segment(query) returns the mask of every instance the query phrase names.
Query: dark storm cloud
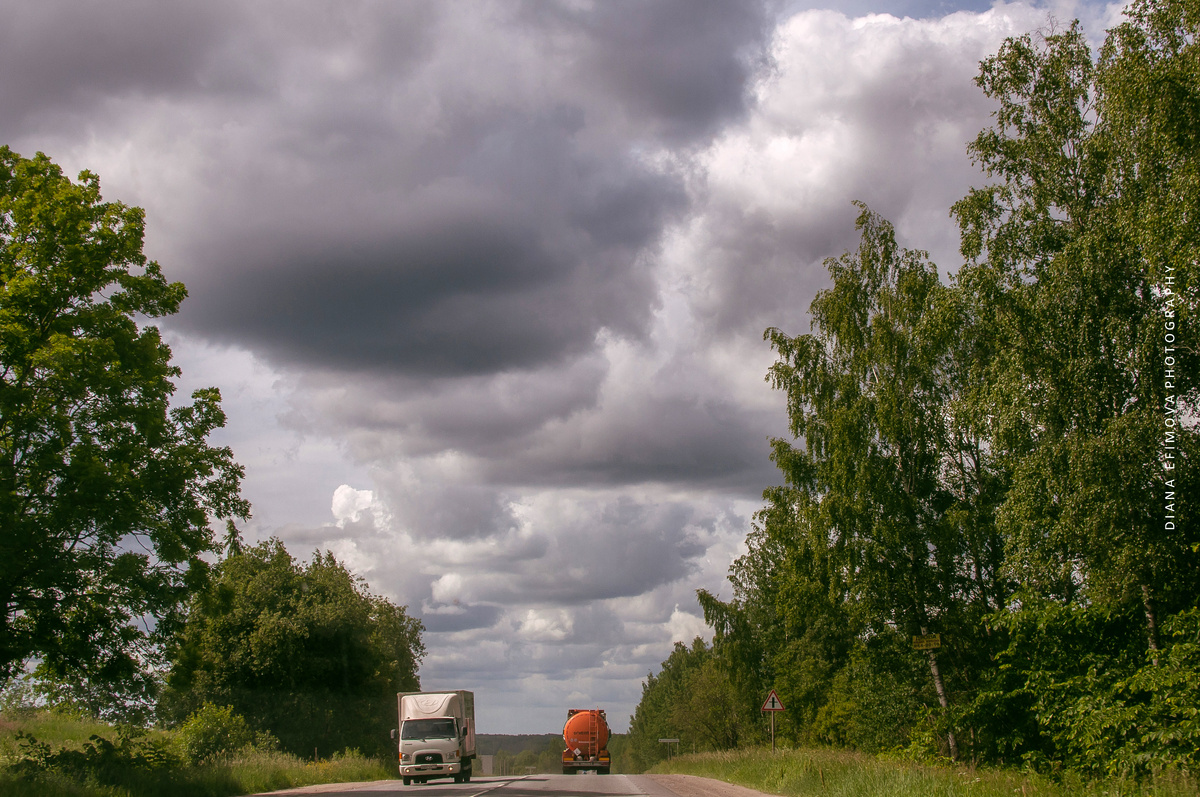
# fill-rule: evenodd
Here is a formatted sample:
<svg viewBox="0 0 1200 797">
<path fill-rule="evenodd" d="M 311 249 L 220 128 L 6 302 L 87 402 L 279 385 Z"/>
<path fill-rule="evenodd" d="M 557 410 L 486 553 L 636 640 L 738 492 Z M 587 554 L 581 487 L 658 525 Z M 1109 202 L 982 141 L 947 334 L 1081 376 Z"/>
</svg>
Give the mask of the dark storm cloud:
<svg viewBox="0 0 1200 797">
<path fill-rule="evenodd" d="M 492 373 L 562 362 L 594 348 L 601 330 L 635 338 L 644 336 L 658 296 L 648 268 L 665 226 L 681 218 L 687 203 L 682 176 L 655 155 L 664 147 L 703 142 L 723 125 L 747 112 L 748 83 L 762 59 L 770 22 L 758 3 L 632 3 L 439 5 L 410 24 L 426 33 L 415 47 L 403 25 L 393 24 L 399 57 L 363 30 L 388 14 L 371 4 L 358 12 L 358 25 L 326 23 L 308 5 L 281 22 L 256 14 L 230 39 L 263 53 L 245 61 L 222 59 L 222 80 L 236 85 L 238 68 L 265 90 L 253 103 L 226 103 L 224 127 L 200 142 L 198 166 L 217 178 L 193 204 L 183 275 L 192 295 L 176 323 L 216 341 L 249 345 L 276 363 L 379 374 L 448 375 Z"/>
<path fill-rule="evenodd" d="M 867 14 L 890 14 L 897 17 L 912 17 L 918 19 L 925 19 L 942 16 L 960 11 L 984 12 L 993 5 L 993 0 L 840 0 L 836 5 L 836 9 L 849 16 L 855 17 Z M 808 9 L 829 7 L 829 3 L 812 2 L 812 0 L 792 0 L 783 6 L 788 13 Z"/>
<path fill-rule="evenodd" d="M 615 486 L 655 482 L 758 495 L 765 484 L 779 478 L 769 459 L 769 437 L 787 435 L 785 420 L 775 409 L 750 409 L 715 390 L 707 374 L 678 367 L 663 369 L 597 397 L 603 379 L 638 379 L 614 374 L 598 359 L 579 358 L 565 365 L 528 374 L 380 383 L 361 382 L 351 391 L 332 381 L 308 414 L 337 421 L 328 432 L 348 441 L 357 459 L 380 463 L 406 458 L 432 457 L 451 450 L 463 463 L 445 484 L 432 472 L 425 474 L 420 492 L 405 484 L 384 490 L 389 504 L 405 507 L 417 527 L 456 537 L 491 533 L 510 524 L 497 489 L 530 487 Z M 454 479 L 470 478 L 471 488 L 453 488 Z"/>
<path fill-rule="evenodd" d="M 180 333 L 250 350 L 274 366 L 297 374 L 321 372 L 345 387 L 344 396 L 321 407 L 321 429 L 338 428 L 366 464 L 453 450 L 477 459 L 475 473 L 491 484 L 629 484 L 648 479 L 746 488 L 763 469 L 764 434 L 728 400 L 710 398 L 703 383 L 657 393 L 645 407 L 632 395 L 604 409 L 614 426 L 594 412 L 607 374 L 605 340 L 647 341 L 662 296 L 655 270 L 665 232 L 689 211 L 687 157 L 752 109 L 750 88 L 765 59 L 774 19 L 762 3 L 673 1 L 600 3 L 360 3 L 351 8 L 299 2 L 219 8 L 201 21 L 150 13 L 139 32 L 172 52 L 141 58 L 135 41 L 126 60 L 61 82 L 99 103 L 91 123 L 107 141 L 121 141 L 148 194 L 152 231 L 169 230 L 168 273 L 188 285 L 189 299 L 170 324 Z M 406 512 L 457 538 L 487 536 L 511 522 L 493 496 L 439 481 L 419 491 L 451 500 L 405 499 Z M 65 54 L 89 28 L 69 27 L 60 39 L 46 25 L 24 27 L 42 51 Z M 196 36 L 174 46 L 190 25 Z"/>
<path fill-rule="evenodd" d="M 451 604 L 447 605 L 424 606 L 420 612 L 415 613 L 423 623 L 428 633 L 444 633 L 489 628 L 493 626 L 501 616 L 501 608 L 493 605 L 479 604 L 465 606 Z"/>
<path fill-rule="evenodd" d="M 668 374 L 658 376 L 666 382 L 661 388 L 645 384 L 637 402 L 598 416 L 577 418 L 577 422 L 552 426 L 504 459 L 492 459 L 486 472 L 496 483 L 625 485 L 653 482 L 681 484 L 755 494 L 778 475 L 769 460 L 768 435 L 785 433 L 786 429 L 765 416 L 718 396 L 706 396 L 699 390 L 673 393 Z"/>
<path fill-rule="evenodd" d="M 713 134 L 720 126 L 740 116 L 747 108 L 747 82 L 764 62 L 762 47 L 774 22 L 766 3 L 707 0 L 667 0 L 663 2 L 625 0 L 582 5 L 566 3 L 551 5 L 536 3 L 527 6 L 529 17 L 549 20 L 556 30 L 576 42 L 577 78 L 581 84 L 596 83 L 618 98 L 621 109 L 658 136 L 679 145 Z"/>
<path fill-rule="evenodd" d="M 383 491 L 383 496 L 393 510 L 403 517 L 414 538 L 421 540 L 435 539 L 474 540 L 503 534 L 518 525 L 505 496 L 493 488 L 477 484 L 467 480 L 460 481 L 438 482 L 431 476 L 425 479 L 419 489 L 403 488 Z M 493 558 L 515 557 L 520 559 L 537 558 L 544 554 L 547 546 L 545 540 L 536 537 L 523 545 Z"/>
<path fill-rule="evenodd" d="M 694 560 L 705 553 L 696 508 L 682 503 L 644 503 L 625 496 L 610 497 L 578 496 L 570 498 L 552 497 L 525 510 L 531 528 L 523 532 L 514 530 L 485 544 L 475 543 L 479 555 L 465 557 L 456 567 L 433 584 L 432 595 L 438 603 L 485 603 L 505 605 L 550 604 L 564 609 L 596 601 L 638 595 L 686 576 L 695 569 Z"/>
<path fill-rule="evenodd" d="M 0 34 L 0 133 L 8 139 L 52 117 L 90 122 L 98 104 L 108 97 L 132 94 L 189 93 L 199 90 L 199 78 L 216 44 L 231 27 L 231 7 L 225 3 L 177 4 L 144 0 L 115 3 L 5 3 Z"/>
<path fill-rule="evenodd" d="M 590 356 L 530 371 L 445 378 L 358 379 L 350 390 L 342 374 L 325 374 L 307 379 L 306 387 L 313 400 L 309 415 L 336 419 L 335 435 L 348 440 L 355 453 L 365 461 L 386 461 L 389 456 L 428 457 L 448 449 L 479 457 L 507 459 L 528 443 L 526 438 L 548 424 L 564 421 L 595 406 L 598 392 L 608 373 L 608 365 L 601 356 Z"/>
<path fill-rule="evenodd" d="M 531 183 L 522 194 L 493 175 L 461 175 L 486 157 L 477 150 L 447 157 L 460 173 L 454 190 L 424 192 L 396 203 L 393 219 L 377 219 L 378 228 L 344 239 L 336 232 L 296 247 L 295 240 L 280 240 L 251 268 L 237 268 L 241 259 L 235 251 L 189 281 L 194 300 L 180 318 L 189 327 L 223 340 L 254 340 L 278 361 L 363 372 L 447 375 L 526 369 L 587 351 L 601 328 L 637 336 L 643 332 L 656 297 L 641 255 L 655 240 L 666 216 L 682 206 L 682 193 L 670 178 L 644 173 L 620 157 L 604 163 L 566 151 L 542 148 L 542 160 L 523 177 Z M 551 170 L 573 172 L 573 184 L 556 185 Z M 524 161 L 505 146 L 499 165 L 514 168 L 504 157 Z M 237 249 L 242 252 L 264 250 L 258 242 Z"/>
</svg>

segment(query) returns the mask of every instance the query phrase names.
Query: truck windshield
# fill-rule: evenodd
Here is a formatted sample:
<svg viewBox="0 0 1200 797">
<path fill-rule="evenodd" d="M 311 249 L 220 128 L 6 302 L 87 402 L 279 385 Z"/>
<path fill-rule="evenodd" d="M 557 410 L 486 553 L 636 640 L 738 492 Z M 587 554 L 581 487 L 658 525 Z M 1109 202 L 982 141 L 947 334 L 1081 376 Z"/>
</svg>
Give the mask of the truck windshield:
<svg viewBox="0 0 1200 797">
<path fill-rule="evenodd" d="M 434 718 L 430 719 L 412 719 L 404 722 L 401 731 L 401 738 L 408 740 L 419 739 L 442 738 L 452 739 L 456 737 L 455 721 L 451 718 Z"/>
</svg>

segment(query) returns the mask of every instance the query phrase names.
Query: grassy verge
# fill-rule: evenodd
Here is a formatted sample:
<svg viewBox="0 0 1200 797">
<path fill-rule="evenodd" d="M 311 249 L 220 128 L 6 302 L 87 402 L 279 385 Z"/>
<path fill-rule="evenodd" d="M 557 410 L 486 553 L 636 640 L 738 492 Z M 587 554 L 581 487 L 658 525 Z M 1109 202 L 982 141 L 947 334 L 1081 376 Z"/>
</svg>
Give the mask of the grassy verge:
<svg viewBox="0 0 1200 797">
<path fill-rule="evenodd" d="M 30 775 L 18 773 L 13 769 L 25 755 L 17 733 L 27 733 L 55 748 L 82 750 L 93 733 L 108 739 L 116 738 L 115 729 L 102 723 L 49 712 L 32 712 L 19 715 L 0 717 L 0 797 L 227 797 L 308 785 L 389 779 L 398 776 L 392 764 L 351 752 L 337 755 L 328 760 L 312 761 L 279 752 L 249 750 L 198 766 L 138 767 L 108 767 L 80 775 L 51 770 Z M 164 745 L 171 744 L 171 734 L 159 731 L 149 734 Z"/>
<path fill-rule="evenodd" d="M 767 750 L 751 750 L 678 756 L 653 768 L 651 772 L 696 775 L 726 781 L 771 794 L 795 796 L 818 795 L 825 797 L 1030 797 L 1105 797 L 1197 797 L 1200 793 L 1198 783 L 1179 777 L 1163 777 L 1152 783 L 1139 784 L 1125 781 L 1086 782 L 1075 778 L 1059 782 L 1035 775 L 1007 770 L 990 770 L 920 765 L 846 751 L 816 749 L 784 750 L 773 754 Z"/>
<path fill-rule="evenodd" d="M 227 768 L 230 778 L 237 782 L 242 790 L 230 794 L 243 794 L 325 783 L 345 783 L 398 778 L 398 772 L 390 763 L 386 764 L 380 760 L 353 755 L 335 755 L 332 759 L 313 762 L 305 761 L 283 753 L 257 755 L 231 761 Z"/>
<path fill-rule="evenodd" d="M 54 772 L 42 774 L 33 779 L 14 776 L 10 773 L 0 774 L 0 797 L 227 797 L 315 784 L 368 781 L 395 777 L 394 773 L 377 760 L 356 758 L 309 762 L 282 754 L 262 754 L 211 765 L 152 772 L 130 771 L 117 776 L 115 785 L 79 780 Z"/>
</svg>

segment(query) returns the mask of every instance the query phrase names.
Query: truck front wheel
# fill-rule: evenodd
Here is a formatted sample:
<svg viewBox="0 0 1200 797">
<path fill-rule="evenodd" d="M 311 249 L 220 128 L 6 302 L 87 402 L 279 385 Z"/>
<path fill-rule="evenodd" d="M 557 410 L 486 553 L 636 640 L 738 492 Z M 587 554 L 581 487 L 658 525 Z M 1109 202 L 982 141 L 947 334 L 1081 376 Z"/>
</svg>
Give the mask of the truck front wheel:
<svg viewBox="0 0 1200 797">
<path fill-rule="evenodd" d="M 401 778 L 404 786 L 410 785 L 411 782 L 411 778 L 407 776 L 405 776 Z"/>
</svg>

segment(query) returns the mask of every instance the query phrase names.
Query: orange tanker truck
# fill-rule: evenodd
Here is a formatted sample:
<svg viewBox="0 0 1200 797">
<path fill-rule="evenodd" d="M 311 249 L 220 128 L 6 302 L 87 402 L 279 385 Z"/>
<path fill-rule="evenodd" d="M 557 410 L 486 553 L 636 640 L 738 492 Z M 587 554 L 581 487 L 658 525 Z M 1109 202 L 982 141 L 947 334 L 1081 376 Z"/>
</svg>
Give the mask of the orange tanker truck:
<svg viewBox="0 0 1200 797">
<path fill-rule="evenodd" d="M 609 733 L 605 712 L 598 709 L 569 709 L 567 716 L 567 720 L 563 730 L 563 737 L 566 747 L 562 754 L 562 774 L 572 774 L 584 770 L 594 770 L 599 774 L 610 774 L 610 757 L 607 748 Z"/>
</svg>

